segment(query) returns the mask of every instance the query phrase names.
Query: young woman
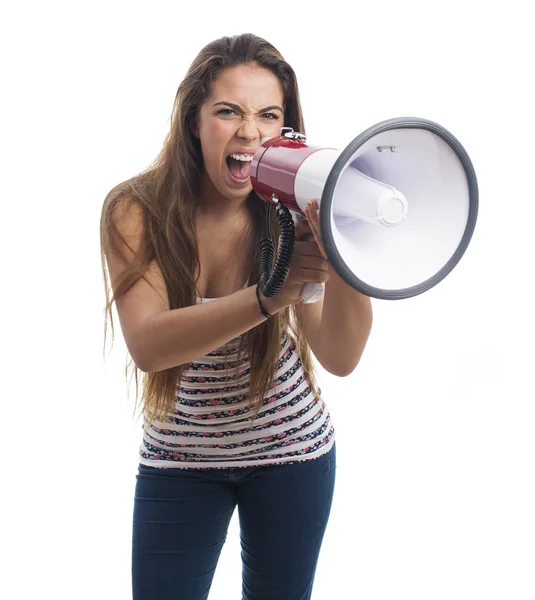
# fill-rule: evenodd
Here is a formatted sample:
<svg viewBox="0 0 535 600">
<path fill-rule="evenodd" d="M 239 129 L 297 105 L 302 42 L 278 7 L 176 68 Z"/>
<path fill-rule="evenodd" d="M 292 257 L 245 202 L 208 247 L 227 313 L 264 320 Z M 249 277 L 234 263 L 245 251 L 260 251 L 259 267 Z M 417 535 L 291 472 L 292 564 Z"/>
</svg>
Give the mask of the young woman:
<svg viewBox="0 0 535 600">
<path fill-rule="evenodd" d="M 206 600 L 235 506 L 239 512 L 243 567 L 243 598 L 247 600 L 299 600 L 311 597 L 314 575 L 333 496 L 336 462 L 334 428 L 314 376 L 312 352 L 327 372 L 343 377 L 352 372 L 360 360 L 372 325 L 370 299 L 347 286 L 330 267 L 320 240 L 317 207 L 313 201 L 297 234 L 313 233 L 315 241 L 296 241 L 289 274 L 277 295 L 269 299 L 259 292 L 259 242 L 265 235 L 266 204 L 254 194 L 249 176 L 250 159 L 265 137 L 277 136 L 284 125 L 305 132 L 295 72 L 272 45 L 261 38 L 248 34 L 215 40 L 200 51 L 177 91 L 169 135 L 158 158 L 146 171 L 114 188 L 104 201 L 100 228 L 108 317 L 115 301 L 124 338 L 136 368 L 143 372 L 142 399 L 144 423 L 134 503 L 132 573 L 134 600 Z M 306 282 L 325 282 L 324 294 L 318 303 L 303 306 L 300 293 Z M 279 227 L 273 210 L 272 234 L 277 249 Z"/>
</svg>

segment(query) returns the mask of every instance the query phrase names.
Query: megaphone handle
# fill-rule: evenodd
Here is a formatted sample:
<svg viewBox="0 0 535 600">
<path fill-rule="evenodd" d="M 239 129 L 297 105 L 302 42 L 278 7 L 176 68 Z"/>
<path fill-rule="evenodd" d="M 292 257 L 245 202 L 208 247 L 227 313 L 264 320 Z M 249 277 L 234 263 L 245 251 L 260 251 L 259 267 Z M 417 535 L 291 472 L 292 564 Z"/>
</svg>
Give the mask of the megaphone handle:
<svg viewBox="0 0 535 600">
<path fill-rule="evenodd" d="M 324 291 L 322 283 L 318 282 L 311 282 L 307 283 L 303 286 L 302 295 L 303 300 L 301 301 L 305 304 L 314 303 L 318 301 L 321 297 Z"/>
</svg>

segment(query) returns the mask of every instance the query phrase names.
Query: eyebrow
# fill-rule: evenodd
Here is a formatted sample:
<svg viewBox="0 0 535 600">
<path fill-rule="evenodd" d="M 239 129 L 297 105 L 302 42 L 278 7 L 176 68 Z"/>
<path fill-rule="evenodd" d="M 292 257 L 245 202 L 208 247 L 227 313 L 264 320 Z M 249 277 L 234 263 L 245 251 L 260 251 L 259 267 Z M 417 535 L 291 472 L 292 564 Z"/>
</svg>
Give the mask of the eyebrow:
<svg viewBox="0 0 535 600">
<path fill-rule="evenodd" d="M 225 105 L 228 106 L 233 109 L 239 111 L 243 111 L 242 107 L 236 104 L 230 102 L 222 101 L 220 102 L 216 102 L 213 106 L 221 105 Z M 282 108 L 280 106 L 276 105 L 272 105 L 262 109 L 258 112 L 262 113 L 265 112 L 272 110 L 278 110 L 282 113 L 284 112 Z"/>
</svg>

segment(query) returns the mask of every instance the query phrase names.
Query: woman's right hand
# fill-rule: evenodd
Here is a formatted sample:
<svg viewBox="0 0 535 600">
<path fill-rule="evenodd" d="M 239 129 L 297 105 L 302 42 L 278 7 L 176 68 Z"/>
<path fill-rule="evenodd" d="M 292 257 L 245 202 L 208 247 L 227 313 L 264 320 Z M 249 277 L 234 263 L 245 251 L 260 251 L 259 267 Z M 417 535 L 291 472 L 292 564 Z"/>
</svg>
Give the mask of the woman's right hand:
<svg viewBox="0 0 535 600">
<path fill-rule="evenodd" d="M 296 240 L 288 274 L 282 286 L 276 295 L 271 298 L 266 298 L 260 293 L 262 304 L 271 315 L 286 307 L 302 301 L 302 294 L 304 283 L 315 282 L 325 282 L 329 280 L 330 263 L 324 256 L 315 241 L 300 241 Z"/>
</svg>

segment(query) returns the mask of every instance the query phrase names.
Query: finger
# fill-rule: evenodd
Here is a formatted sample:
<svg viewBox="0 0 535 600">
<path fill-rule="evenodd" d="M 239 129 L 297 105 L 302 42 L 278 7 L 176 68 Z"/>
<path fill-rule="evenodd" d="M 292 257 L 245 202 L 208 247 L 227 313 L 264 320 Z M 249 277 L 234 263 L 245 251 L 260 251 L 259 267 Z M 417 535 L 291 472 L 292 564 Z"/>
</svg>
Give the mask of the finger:
<svg viewBox="0 0 535 600">
<path fill-rule="evenodd" d="M 311 200 L 305 208 L 305 214 L 307 217 L 308 222 L 313 232 L 314 237 L 323 255 L 327 258 L 326 252 L 322 240 L 320 223 L 318 202 L 315 200 Z"/>
<path fill-rule="evenodd" d="M 314 221 L 310 221 L 310 222 L 309 226 L 316 240 L 319 239 L 319 233 L 320 233 L 319 229 L 317 225 Z"/>
<path fill-rule="evenodd" d="M 321 264 L 308 265 L 308 266 L 304 265 L 300 265 L 299 268 L 300 272 L 314 275 L 318 273 L 329 273 L 330 271 L 327 265 Z"/>
<path fill-rule="evenodd" d="M 329 270 L 330 266 L 329 262 L 324 256 L 320 255 L 314 256 L 300 256 L 294 257 L 294 260 L 292 262 L 292 267 L 299 269 L 303 268 L 306 269 Z"/>
<path fill-rule="evenodd" d="M 327 282 L 330 277 L 330 273 L 328 270 L 318 269 L 313 269 L 301 268 L 298 275 L 299 280 L 303 282 Z"/>
<path fill-rule="evenodd" d="M 317 201 L 315 200 L 311 200 L 306 206 L 305 212 L 307 212 L 314 218 L 319 220 L 319 206 Z"/>
<path fill-rule="evenodd" d="M 317 244 L 321 251 L 321 236 L 319 228 L 312 223 L 310 223 L 310 226 L 315 243 Z"/>
<path fill-rule="evenodd" d="M 321 252 L 316 241 L 296 241 L 294 245 L 294 253 L 305 256 L 320 256 Z"/>
<path fill-rule="evenodd" d="M 317 204 L 315 201 L 311 201 L 307 206 L 305 212 L 309 225 L 314 232 L 319 232 L 319 217 L 317 209 Z"/>
</svg>

